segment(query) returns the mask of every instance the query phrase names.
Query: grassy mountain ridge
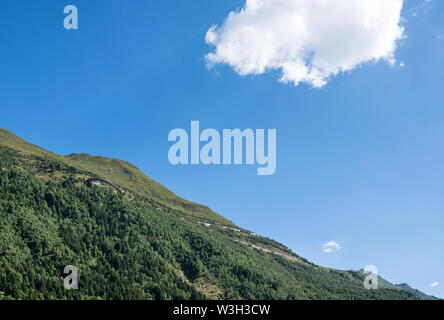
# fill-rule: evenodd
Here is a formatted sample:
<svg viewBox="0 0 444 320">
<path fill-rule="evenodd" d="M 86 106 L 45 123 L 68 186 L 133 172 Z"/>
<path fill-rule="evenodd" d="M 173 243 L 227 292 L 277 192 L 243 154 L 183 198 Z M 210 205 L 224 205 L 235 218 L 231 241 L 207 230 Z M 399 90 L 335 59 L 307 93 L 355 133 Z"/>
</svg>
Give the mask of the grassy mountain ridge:
<svg viewBox="0 0 444 320">
<path fill-rule="evenodd" d="M 203 219 L 208 219 L 212 221 L 217 221 L 229 225 L 233 225 L 230 221 L 213 212 L 210 208 L 181 198 L 176 195 L 165 187 L 145 175 L 135 166 L 125 161 L 97 156 L 93 156 L 86 154 L 73 154 L 66 156 L 57 155 L 25 141 L 7 130 L 0 128 L 0 146 L 8 147 L 28 155 L 33 155 L 62 162 L 80 170 L 108 180 L 125 189 L 138 194 L 153 198 L 171 207 L 179 209 Z"/>
<path fill-rule="evenodd" d="M 151 179 L 142 177 L 136 167 L 120 160 L 82 155 L 59 156 L 24 141 L 5 130 L 0 130 L 0 299 L 418 299 L 413 294 L 391 288 L 367 290 L 363 287 L 363 275 L 358 272 L 335 270 L 317 266 L 297 255 L 281 244 L 239 228 L 213 213 L 192 211 L 177 196 L 178 203 L 169 203 L 157 186 Z M 63 290 L 63 267 L 74 264 L 80 272 L 79 290 Z M 94 175 L 103 177 L 130 191 L 124 194 L 100 185 L 85 185 L 85 178 Z"/>
</svg>

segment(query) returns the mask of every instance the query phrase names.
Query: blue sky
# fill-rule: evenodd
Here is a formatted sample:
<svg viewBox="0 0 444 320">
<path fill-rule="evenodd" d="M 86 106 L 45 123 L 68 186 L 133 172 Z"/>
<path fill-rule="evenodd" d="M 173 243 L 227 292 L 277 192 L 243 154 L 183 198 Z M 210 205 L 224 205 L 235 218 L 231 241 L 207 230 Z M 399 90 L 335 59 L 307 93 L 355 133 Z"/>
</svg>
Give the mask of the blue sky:
<svg viewBox="0 0 444 320">
<path fill-rule="evenodd" d="M 219 64 L 209 71 L 205 55 L 214 49 L 205 42 L 205 35 L 213 24 L 222 24 L 229 12 L 243 6 L 244 0 L 204 1 L 94 1 L 78 0 L 65 3 L 55 0 L 41 2 L 0 0 L 0 125 L 27 140 L 59 154 L 86 153 L 123 159 L 135 164 L 145 173 L 182 197 L 205 204 L 242 227 L 284 243 L 297 253 L 320 265 L 342 269 L 356 269 L 375 264 L 382 276 L 395 283 L 405 282 L 425 292 L 444 297 L 444 232 L 444 110 L 443 105 L 444 3 L 434 0 L 427 2 L 410 0 L 404 3 L 402 14 L 405 37 L 395 52 L 396 64 L 392 65 L 385 61 L 364 63 L 350 72 L 333 77 L 320 89 L 303 83 L 298 86 L 278 82 L 280 71 L 275 70 L 259 75 L 241 76 L 226 64 Z M 168 133 L 175 128 L 189 129 L 191 120 L 199 120 L 202 128 L 277 128 L 277 172 L 271 176 L 256 176 L 256 166 L 172 166 L 168 161 Z M 63 27 L 63 7 L 74 3 L 79 9 L 79 30 L 66 31 Z M 322 246 L 329 241 L 340 243 L 341 250 L 330 254 L 323 252 Z M 428 287 L 435 282 L 441 283 L 436 288 Z"/>
</svg>

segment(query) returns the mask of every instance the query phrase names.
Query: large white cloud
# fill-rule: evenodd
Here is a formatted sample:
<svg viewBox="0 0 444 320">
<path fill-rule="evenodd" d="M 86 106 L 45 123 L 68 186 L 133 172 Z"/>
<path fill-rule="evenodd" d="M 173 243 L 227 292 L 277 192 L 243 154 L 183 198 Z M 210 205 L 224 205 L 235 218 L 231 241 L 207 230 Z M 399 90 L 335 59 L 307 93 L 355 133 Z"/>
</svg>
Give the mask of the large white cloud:
<svg viewBox="0 0 444 320">
<path fill-rule="evenodd" d="M 280 81 L 297 85 L 303 82 L 319 88 L 325 85 L 329 77 L 351 70 L 365 62 L 383 60 L 394 62 L 394 54 L 398 42 L 403 36 L 404 30 L 401 24 L 401 13 L 404 0 L 246 0 L 246 4 L 240 11 L 231 12 L 221 26 L 214 26 L 209 29 L 206 36 L 206 42 L 214 47 L 214 51 L 205 56 L 209 67 L 219 63 L 229 64 L 241 75 L 260 74 L 273 69 L 282 70 Z"/>
</svg>

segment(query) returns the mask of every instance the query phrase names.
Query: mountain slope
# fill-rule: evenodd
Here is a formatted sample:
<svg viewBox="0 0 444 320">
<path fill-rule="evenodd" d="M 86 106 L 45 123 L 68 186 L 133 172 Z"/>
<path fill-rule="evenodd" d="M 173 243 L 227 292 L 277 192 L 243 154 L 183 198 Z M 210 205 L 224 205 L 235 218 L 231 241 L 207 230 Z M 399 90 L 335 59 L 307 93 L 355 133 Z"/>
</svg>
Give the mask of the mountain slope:
<svg viewBox="0 0 444 320">
<path fill-rule="evenodd" d="M 201 213 L 188 209 L 185 200 L 168 195 L 180 203 L 170 202 L 159 190 L 158 185 L 141 176 L 135 167 L 122 161 L 84 155 L 59 156 L 27 143 L 3 129 L 0 133 L 0 299 L 399 299 L 417 299 L 413 294 L 389 288 L 364 290 L 362 274 L 319 267 L 298 256 L 281 244 L 239 228 L 230 223 L 223 223 L 224 219 L 205 210 Z M 79 290 L 65 290 L 63 286 L 63 268 L 73 264 L 79 271 Z M 107 179 L 130 191 L 124 194 L 104 185 L 85 184 L 85 179 L 96 175 Z"/>
<path fill-rule="evenodd" d="M 421 300 L 439 300 L 438 298 L 434 296 L 428 295 L 418 290 L 413 288 L 407 284 L 405 283 L 401 284 L 399 284 L 395 285 L 395 289 L 397 289 L 411 294 Z"/>
<path fill-rule="evenodd" d="M 73 154 L 66 156 L 57 155 L 25 141 L 7 130 L 0 128 L 0 146 L 8 147 L 21 152 L 27 155 L 32 155 L 47 159 L 58 161 L 84 172 L 107 179 L 119 186 L 134 193 L 156 199 L 170 207 L 179 209 L 203 219 L 208 219 L 211 221 L 217 221 L 229 225 L 233 223 L 215 213 L 208 207 L 188 201 L 179 197 L 162 185 L 156 182 L 145 175 L 135 166 L 122 160 L 112 159 L 101 157 L 94 157 L 87 154 Z"/>
<path fill-rule="evenodd" d="M 421 300 L 440 300 L 439 298 L 429 295 L 426 294 L 418 290 L 413 288 L 407 284 L 406 283 L 400 284 L 394 284 L 388 281 L 380 276 L 378 276 L 378 286 L 381 288 L 401 291 L 406 292 L 412 295 Z M 362 275 L 364 275 L 364 270 L 362 269 L 357 272 L 361 274 Z"/>
</svg>

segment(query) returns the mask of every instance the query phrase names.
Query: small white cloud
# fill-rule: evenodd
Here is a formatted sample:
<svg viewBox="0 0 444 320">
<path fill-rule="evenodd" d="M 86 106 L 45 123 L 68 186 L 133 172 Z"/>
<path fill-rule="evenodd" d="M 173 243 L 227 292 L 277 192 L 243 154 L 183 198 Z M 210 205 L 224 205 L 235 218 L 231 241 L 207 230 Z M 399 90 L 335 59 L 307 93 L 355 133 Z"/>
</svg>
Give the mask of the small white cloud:
<svg viewBox="0 0 444 320">
<path fill-rule="evenodd" d="M 405 66 L 405 62 L 403 61 L 401 62 L 400 62 L 399 66 L 402 68 L 406 67 Z"/>
<path fill-rule="evenodd" d="M 435 282 L 430 285 L 431 288 L 438 287 L 439 286 L 439 282 Z"/>
<path fill-rule="evenodd" d="M 246 0 L 244 7 L 239 11 L 231 12 L 221 26 L 211 26 L 206 35 L 206 42 L 214 47 L 214 51 L 206 55 L 206 60 L 209 67 L 222 63 L 230 65 L 239 75 L 253 75 L 262 74 L 271 70 L 281 70 L 280 82 L 292 83 L 296 86 L 303 82 L 315 87 L 323 87 L 329 78 L 343 72 L 351 71 L 365 62 L 385 60 L 393 64 L 398 41 L 404 37 L 404 29 L 401 25 L 401 12 L 404 0 Z"/>
<path fill-rule="evenodd" d="M 431 2 L 431 0 L 424 0 L 419 4 L 415 6 L 410 9 L 412 17 L 416 17 L 418 13 L 419 10 L 423 8 Z"/>
<path fill-rule="evenodd" d="M 341 250 L 341 246 L 337 243 L 334 241 L 330 241 L 322 246 L 323 250 L 323 252 L 327 253 L 331 253 L 336 252 L 340 250 Z"/>
</svg>

